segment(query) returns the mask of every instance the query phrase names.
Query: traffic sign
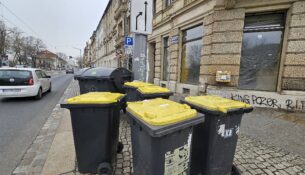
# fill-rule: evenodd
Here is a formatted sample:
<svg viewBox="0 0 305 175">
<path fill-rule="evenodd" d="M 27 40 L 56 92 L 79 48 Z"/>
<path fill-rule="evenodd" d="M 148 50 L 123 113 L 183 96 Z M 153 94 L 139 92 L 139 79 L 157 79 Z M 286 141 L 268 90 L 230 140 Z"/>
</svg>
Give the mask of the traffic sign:
<svg viewBox="0 0 305 175">
<path fill-rule="evenodd" d="M 146 34 L 152 34 L 152 30 L 153 12 L 153 1 L 151 0 L 131 0 L 131 31 L 135 33 Z"/>
<path fill-rule="evenodd" d="M 132 46 L 133 44 L 133 38 L 131 37 L 125 37 L 125 46 Z"/>
</svg>

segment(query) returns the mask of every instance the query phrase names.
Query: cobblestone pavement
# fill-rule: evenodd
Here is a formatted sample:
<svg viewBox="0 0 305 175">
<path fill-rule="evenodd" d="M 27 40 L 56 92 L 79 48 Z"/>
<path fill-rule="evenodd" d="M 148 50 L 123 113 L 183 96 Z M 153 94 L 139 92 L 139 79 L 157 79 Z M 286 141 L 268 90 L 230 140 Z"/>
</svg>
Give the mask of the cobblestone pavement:
<svg viewBox="0 0 305 175">
<path fill-rule="evenodd" d="M 60 103 L 65 101 L 66 99 L 76 95 L 78 92 L 78 87 L 77 82 L 73 80 L 63 95 L 61 99 L 53 110 L 50 116 L 40 131 L 38 135 L 26 152 L 21 161 L 13 172 L 14 175 L 27 175 L 25 174 L 37 175 L 41 174 L 42 169 L 45 162 L 47 158 L 49 150 L 55 135 L 61 119 L 64 113 L 61 111 L 64 110 L 60 108 Z"/>
<path fill-rule="evenodd" d="M 260 175 L 264 174 L 271 175 L 305 175 L 305 159 L 293 154 L 291 154 L 273 146 L 267 145 L 263 143 L 253 139 L 251 139 L 243 135 L 240 135 L 238 143 L 234 163 L 241 171 L 243 175 Z M 120 128 L 120 140 L 124 145 L 123 152 L 117 155 L 117 162 L 116 166 L 115 175 L 128 175 L 132 174 L 132 156 L 131 147 L 130 128 L 128 122 L 126 121 L 126 117 L 123 117 Z M 71 175 L 74 173 L 72 171 L 65 175 Z M 77 171 L 73 174 L 81 175 Z"/>
<path fill-rule="evenodd" d="M 305 175 L 305 160 L 299 156 L 290 153 L 283 150 L 248 137 L 244 135 L 240 135 L 238 143 L 234 163 L 241 171 L 243 175 L 251 175 L 262 174 L 273 175 L 271 174 L 280 175 Z M 55 130 L 54 129 L 58 127 L 58 121 L 61 116 L 60 111 L 59 104 L 54 110 L 54 115 L 53 113 L 42 129 L 40 134 L 26 154 L 19 167 L 15 170 L 14 174 L 39 174 L 46 158 L 50 143 L 54 137 Z M 117 154 L 117 160 L 114 175 L 128 175 L 132 174 L 132 156 L 131 143 L 130 128 L 125 116 L 123 114 L 120 125 L 120 140 L 124 145 L 123 153 Z M 78 94 L 78 86 L 74 81 L 67 90 L 62 100 L 62 101 L 71 96 Z M 75 170 L 61 174 L 62 175 L 82 175 L 77 170 L 77 163 L 75 169 Z"/>
<path fill-rule="evenodd" d="M 281 175 L 305 175 L 305 159 L 293 154 L 288 153 L 276 147 L 268 145 L 253 139 L 251 139 L 245 136 L 241 136 L 239 139 L 234 161 L 238 168 L 243 172 L 242 174 L 248 175 L 265 174 L 272 175 L 270 174 Z"/>
</svg>

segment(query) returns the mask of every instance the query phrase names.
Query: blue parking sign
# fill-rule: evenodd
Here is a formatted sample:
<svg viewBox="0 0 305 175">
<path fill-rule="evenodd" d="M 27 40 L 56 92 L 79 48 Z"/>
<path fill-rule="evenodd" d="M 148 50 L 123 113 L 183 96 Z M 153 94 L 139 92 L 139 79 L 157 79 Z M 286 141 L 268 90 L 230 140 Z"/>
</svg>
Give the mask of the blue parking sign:
<svg viewBox="0 0 305 175">
<path fill-rule="evenodd" d="M 131 37 L 125 37 L 125 46 L 132 46 L 133 44 L 133 38 Z"/>
</svg>

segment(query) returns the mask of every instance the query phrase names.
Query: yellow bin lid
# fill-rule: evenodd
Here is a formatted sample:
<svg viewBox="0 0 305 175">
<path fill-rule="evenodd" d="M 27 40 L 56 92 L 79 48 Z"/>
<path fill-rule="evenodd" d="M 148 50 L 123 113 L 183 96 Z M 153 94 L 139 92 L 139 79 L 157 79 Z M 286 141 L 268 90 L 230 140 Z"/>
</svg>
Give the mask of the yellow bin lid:
<svg viewBox="0 0 305 175">
<path fill-rule="evenodd" d="M 191 104 L 213 111 L 219 111 L 225 113 L 226 113 L 230 110 L 243 108 L 247 108 L 251 107 L 251 105 L 241 102 L 233 100 L 232 100 L 218 96 L 190 96 L 185 98 L 185 101 Z"/>
<path fill-rule="evenodd" d="M 67 103 L 70 104 L 109 104 L 118 102 L 119 99 L 125 95 L 123 94 L 118 93 L 102 92 L 90 92 L 92 93 L 88 93 L 71 98 L 67 100 Z"/>
<path fill-rule="evenodd" d="M 131 114 L 147 123 L 151 125 L 158 126 L 168 125 L 171 124 L 187 120 L 193 118 L 197 116 L 197 111 L 192 109 L 187 105 L 174 102 L 169 100 L 158 98 L 157 99 L 147 100 L 139 102 L 129 102 L 128 105 L 128 110 Z"/>
<path fill-rule="evenodd" d="M 147 83 L 140 81 L 134 81 L 132 82 L 125 82 L 124 85 L 127 86 L 133 87 L 137 88 L 145 86 L 151 86 L 154 84 Z"/>
<path fill-rule="evenodd" d="M 158 86 L 154 86 L 154 85 L 152 86 L 146 86 L 138 88 L 138 91 L 142 93 L 143 94 L 147 94 L 162 93 L 169 93 L 170 91 L 169 89 Z"/>
</svg>

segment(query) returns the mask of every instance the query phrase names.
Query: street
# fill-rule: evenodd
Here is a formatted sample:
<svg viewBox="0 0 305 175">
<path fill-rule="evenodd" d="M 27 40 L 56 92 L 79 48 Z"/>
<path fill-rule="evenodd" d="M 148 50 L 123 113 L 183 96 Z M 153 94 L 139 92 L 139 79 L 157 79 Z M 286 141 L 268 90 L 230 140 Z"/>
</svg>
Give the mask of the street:
<svg viewBox="0 0 305 175">
<path fill-rule="evenodd" d="M 60 75 L 52 77 L 52 92 L 44 94 L 43 98 L 38 101 L 32 98 L 8 99 L 4 99 L 0 98 L 0 167 L 0 175 L 6 175 L 11 174 L 14 169 L 20 161 L 25 152 L 31 144 L 36 137 L 46 120 L 49 116 L 53 109 L 60 99 L 73 77 L 72 75 Z"/>
</svg>

